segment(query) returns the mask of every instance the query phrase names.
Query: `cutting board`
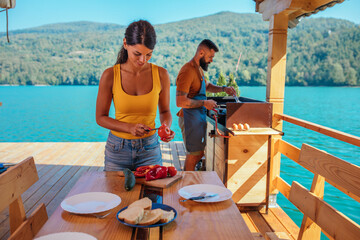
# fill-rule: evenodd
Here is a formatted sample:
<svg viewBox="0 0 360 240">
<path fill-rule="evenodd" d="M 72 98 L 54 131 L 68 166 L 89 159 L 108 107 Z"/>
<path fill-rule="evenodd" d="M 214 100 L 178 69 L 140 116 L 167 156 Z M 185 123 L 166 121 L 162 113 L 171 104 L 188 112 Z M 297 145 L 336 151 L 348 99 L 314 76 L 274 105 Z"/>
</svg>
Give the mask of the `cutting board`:
<svg viewBox="0 0 360 240">
<path fill-rule="evenodd" d="M 172 177 L 162 178 L 164 179 L 158 179 L 150 181 L 146 181 L 145 178 L 136 178 L 136 183 L 139 184 L 160 188 L 165 188 L 169 187 L 175 183 L 175 182 L 179 181 L 182 177 L 181 175 L 176 175 Z M 124 176 L 123 172 L 119 172 L 119 176 L 124 177 Z"/>
</svg>

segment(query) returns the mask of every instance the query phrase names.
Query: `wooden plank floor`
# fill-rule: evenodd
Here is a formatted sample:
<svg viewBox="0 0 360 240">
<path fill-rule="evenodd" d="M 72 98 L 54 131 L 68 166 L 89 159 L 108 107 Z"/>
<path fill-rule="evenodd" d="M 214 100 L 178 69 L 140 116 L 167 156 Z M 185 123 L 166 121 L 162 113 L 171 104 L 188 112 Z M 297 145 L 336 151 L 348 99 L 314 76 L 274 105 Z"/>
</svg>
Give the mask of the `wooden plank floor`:
<svg viewBox="0 0 360 240">
<path fill-rule="evenodd" d="M 267 213 L 264 211 L 245 211 L 241 213 L 246 223 L 250 230 L 253 234 L 254 239 L 264 239 L 267 232 L 271 232 L 284 233 L 288 236 L 288 239 L 295 240 L 298 238 L 299 228 L 287 214 L 283 210 L 280 206 L 273 208 L 269 208 L 269 211 Z"/>
<path fill-rule="evenodd" d="M 0 142 L 0 163 L 16 163 L 24 159 L 29 156 L 33 156 L 38 170 L 39 180 L 24 193 L 22 197 L 27 215 L 28 215 L 41 203 L 45 203 L 48 214 L 50 217 L 52 214 L 69 192 L 79 178 L 84 172 L 91 171 L 102 171 L 104 164 L 104 156 L 105 142 L 22 142 L 16 143 Z M 174 166 L 179 170 L 183 169 L 185 158 L 185 151 L 183 142 L 177 142 L 163 143 L 162 141 L 161 146 L 163 162 L 164 166 Z M 0 239 L 8 239 L 9 233 L 8 208 L 0 213 Z"/>
</svg>

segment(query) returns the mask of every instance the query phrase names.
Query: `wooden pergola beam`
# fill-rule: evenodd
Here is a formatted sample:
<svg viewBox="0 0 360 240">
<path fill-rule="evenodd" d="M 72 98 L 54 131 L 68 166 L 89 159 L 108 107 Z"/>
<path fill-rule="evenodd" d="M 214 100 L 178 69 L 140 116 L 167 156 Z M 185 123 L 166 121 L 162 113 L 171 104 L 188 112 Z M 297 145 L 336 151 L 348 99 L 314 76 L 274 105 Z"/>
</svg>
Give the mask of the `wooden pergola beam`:
<svg viewBox="0 0 360 240">
<path fill-rule="evenodd" d="M 276 14 L 283 13 L 289 15 L 289 21 L 305 13 L 313 12 L 320 7 L 328 4 L 332 2 L 340 3 L 344 0 L 337 1 L 331 0 L 262 0 L 264 1 L 258 0 L 260 1 L 256 1 L 256 11 L 262 14 L 262 18 L 266 21 L 270 20 L 271 16 Z"/>
<path fill-rule="evenodd" d="M 269 21 L 272 16 L 280 13 L 287 9 L 289 9 L 292 1 L 290 0 L 266 0 L 259 4 L 259 13 L 261 13 L 264 21 Z"/>
</svg>

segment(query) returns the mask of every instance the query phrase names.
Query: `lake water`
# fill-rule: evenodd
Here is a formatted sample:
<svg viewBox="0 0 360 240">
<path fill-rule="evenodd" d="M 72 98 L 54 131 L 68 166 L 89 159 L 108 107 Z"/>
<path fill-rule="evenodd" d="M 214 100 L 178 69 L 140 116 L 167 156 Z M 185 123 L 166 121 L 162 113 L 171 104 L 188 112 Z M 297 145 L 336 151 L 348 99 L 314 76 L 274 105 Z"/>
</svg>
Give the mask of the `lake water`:
<svg viewBox="0 0 360 240">
<path fill-rule="evenodd" d="M 99 127 L 95 121 L 95 106 L 98 86 L 0 86 L 0 101 L 2 105 L 0 109 L 0 142 L 29 142 L 106 141 L 108 130 Z M 354 135 L 360 136 L 360 88 L 314 87 L 286 87 L 284 113 L 302 119 Z M 300 148 L 303 142 L 326 151 L 354 164 L 360 166 L 360 152 L 359 148 L 285 122 L 284 127 L 285 134 L 283 139 Z M 350 198 L 327 183 L 325 190 L 325 200 L 356 222 L 360 224 L 360 204 Z M 311 185 L 313 175 L 309 173 L 290 160 L 285 157 L 282 159 L 281 176 L 288 182 L 297 181 L 309 189 Z M 265 101 L 266 91 L 265 87 L 240 87 L 242 96 Z M 297 224 L 301 224 L 302 214 L 298 213 L 295 208 L 286 198 L 279 194 L 278 202 Z M 179 109 L 175 105 L 175 88 L 171 86 L 171 110 L 173 117 L 173 123 L 172 128 L 176 134 L 175 141 L 182 141 L 180 130 L 177 123 L 176 113 Z M 113 107 L 109 114 L 114 115 Z M 159 126 L 159 119 L 155 125 Z"/>
</svg>

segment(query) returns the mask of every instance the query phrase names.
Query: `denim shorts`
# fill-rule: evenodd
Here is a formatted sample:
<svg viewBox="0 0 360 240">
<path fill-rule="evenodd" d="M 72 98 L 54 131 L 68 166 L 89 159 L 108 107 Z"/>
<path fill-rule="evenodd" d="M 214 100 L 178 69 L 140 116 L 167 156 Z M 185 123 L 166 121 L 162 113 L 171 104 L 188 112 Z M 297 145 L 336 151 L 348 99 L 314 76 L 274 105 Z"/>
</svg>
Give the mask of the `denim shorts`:
<svg viewBox="0 0 360 240">
<path fill-rule="evenodd" d="M 104 171 L 121 171 L 126 168 L 133 170 L 140 166 L 153 165 L 162 165 L 162 157 L 160 148 L 160 144 L 157 134 L 144 138 L 140 139 L 125 139 L 118 137 L 114 135 L 110 131 L 105 147 L 105 164 Z"/>
</svg>

